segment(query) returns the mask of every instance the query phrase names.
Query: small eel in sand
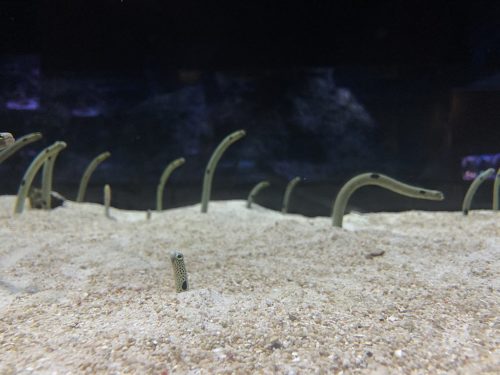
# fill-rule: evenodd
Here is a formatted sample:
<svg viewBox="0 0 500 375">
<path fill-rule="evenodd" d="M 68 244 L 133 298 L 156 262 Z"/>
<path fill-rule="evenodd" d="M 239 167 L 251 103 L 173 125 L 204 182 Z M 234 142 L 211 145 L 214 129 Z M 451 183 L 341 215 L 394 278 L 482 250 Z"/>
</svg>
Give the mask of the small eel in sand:
<svg viewBox="0 0 500 375">
<path fill-rule="evenodd" d="M 176 290 L 178 292 L 188 291 L 188 283 L 187 274 L 185 266 L 183 254 L 177 251 L 171 253 L 170 257 L 175 276 Z"/>
<path fill-rule="evenodd" d="M 0 151 L 5 149 L 11 145 L 15 142 L 15 140 L 12 134 L 7 132 L 0 132 Z"/>
</svg>

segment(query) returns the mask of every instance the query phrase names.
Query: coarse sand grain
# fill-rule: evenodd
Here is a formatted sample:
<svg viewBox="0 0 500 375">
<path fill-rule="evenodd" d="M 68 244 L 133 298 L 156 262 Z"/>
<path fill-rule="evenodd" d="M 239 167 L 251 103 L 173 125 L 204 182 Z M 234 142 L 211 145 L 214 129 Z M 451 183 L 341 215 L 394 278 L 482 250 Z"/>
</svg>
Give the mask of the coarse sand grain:
<svg viewBox="0 0 500 375">
<path fill-rule="evenodd" d="M 212 202 L 208 214 L 201 214 L 199 205 L 152 213 L 149 221 L 145 212 L 110 209 L 115 221 L 105 218 L 103 205 L 68 202 L 52 211 L 28 210 L 20 215 L 13 215 L 14 196 L 1 196 L 0 201 L 0 374 L 62 374 L 69 373 L 150 374 L 260 373 L 307 374 L 356 373 L 379 374 L 500 374 L 500 212 L 472 211 L 467 217 L 458 212 L 412 212 L 346 215 L 343 229 L 332 227 L 331 218 L 308 218 L 297 215 L 285 215 L 255 205 L 248 210 L 243 200 Z M 191 289 L 177 294 L 169 254 L 175 250 L 184 254 Z"/>
</svg>

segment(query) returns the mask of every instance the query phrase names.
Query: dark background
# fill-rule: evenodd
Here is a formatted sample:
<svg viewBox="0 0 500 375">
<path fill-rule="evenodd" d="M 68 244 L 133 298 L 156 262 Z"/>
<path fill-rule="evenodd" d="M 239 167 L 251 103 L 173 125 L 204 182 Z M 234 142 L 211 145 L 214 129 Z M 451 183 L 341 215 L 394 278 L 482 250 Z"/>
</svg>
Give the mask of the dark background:
<svg viewBox="0 0 500 375">
<path fill-rule="evenodd" d="M 70 144 L 59 158 L 54 189 L 74 199 L 79 178 L 86 164 L 98 153 L 109 149 L 114 155 L 94 175 L 87 200 L 101 201 L 102 184 L 110 183 L 114 189 L 114 203 L 117 207 L 142 209 L 154 207 L 154 188 L 164 166 L 176 157 L 185 156 L 189 161 L 175 174 L 167 187 L 166 203 L 169 207 L 198 202 L 204 165 L 219 140 L 230 131 L 245 127 L 249 136 L 228 151 L 215 178 L 213 198 L 244 198 L 252 185 L 262 179 L 270 179 L 273 187 L 262 193 L 260 204 L 278 209 L 287 180 L 299 174 L 308 180 L 298 185 L 291 210 L 309 215 L 328 215 L 336 191 L 351 175 L 373 169 L 405 181 L 443 190 L 449 199 L 441 203 L 414 201 L 371 188 L 353 198 L 353 206 L 361 210 L 458 209 L 469 182 L 462 181 L 461 157 L 500 152 L 500 8 L 497 1 L 302 1 L 280 2 L 138 1 L 0 1 L 0 95 L 2 131 L 11 131 L 17 136 L 34 131 L 44 132 L 44 139 L 0 166 L 1 193 L 13 194 L 24 170 L 36 151 L 60 138 Z M 34 111 L 6 110 L 6 102 L 36 97 L 40 107 Z M 488 208 L 491 200 L 490 188 L 482 188 L 474 205 Z M 75 108 L 98 108 L 97 117 L 71 115 Z"/>
<path fill-rule="evenodd" d="M 89 71 L 106 69 L 136 71 L 152 60 L 166 68 L 226 69 L 255 67 L 326 66 L 344 65 L 371 66 L 375 65 L 458 66 L 476 72 L 494 71 L 498 67 L 499 7 L 496 1 L 459 2 L 455 1 L 331 1 L 323 0 L 276 2 L 173 1 L 151 0 L 142 1 L 118 0 L 89 1 L 35 0 L 1 0 L 1 48 L 4 53 L 41 53 L 44 69 L 57 71 L 64 69 Z"/>
</svg>

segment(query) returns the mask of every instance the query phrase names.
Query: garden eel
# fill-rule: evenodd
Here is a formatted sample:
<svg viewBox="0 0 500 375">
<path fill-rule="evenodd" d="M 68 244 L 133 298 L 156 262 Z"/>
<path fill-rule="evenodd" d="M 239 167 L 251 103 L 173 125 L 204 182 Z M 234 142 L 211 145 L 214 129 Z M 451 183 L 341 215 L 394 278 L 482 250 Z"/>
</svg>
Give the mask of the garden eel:
<svg viewBox="0 0 500 375">
<path fill-rule="evenodd" d="M 1 132 L 0 135 L 0 151 L 5 149 L 13 144 L 14 144 L 15 140 L 12 134 L 7 132 Z"/>
<path fill-rule="evenodd" d="M 493 175 L 495 171 L 493 168 L 489 168 L 478 175 L 474 180 L 470 186 L 464 198 L 462 207 L 462 211 L 464 215 L 468 215 L 471 206 L 472 200 L 476 192 L 480 185 L 492 175 Z"/>
<path fill-rule="evenodd" d="M 286 188 L 282 205 L 282 213 L 287 213 L 291 194 L 294 188 L 301 180 L 301 178 L 297 176 L 298 177 L 296 177 L 289 181 Z"/>
<path fill-rule="evenodd" d="M 245 130 L 239 130 L 230 134 L 225 138 L 220 143 L 213 153 L 206 167 L 204 176 L 201 203 L 201 212 L 205 214 L 208 210 L 208 205 L 210 197 L 213 177 L 214 172 L 218 162 L 225 150 L 232 144 L 240 139 L 246 135 Z"/>
<path fill-rule="evenodd" d="M 177 251 L 173 251 L 170 255 L 172 266 L 174 271 L 176 290 L 178 292 L 188 291 L 188 281 L 186 269 L 184 261 L 184 257 L 183 254 Z"/>
<path fill-rule="evenodd" d="M 499 206 L 500 182 L 500 168 L 499 168 L 495 177 L 493 192 L 493 205 L 492 209 L 496 211 L 499 210 Z"/>
<path fill-rule="evenodd" d="M 103 152 L 96 157 L 90 162 L 85 171 L 81 179 L 77 195 L 76 202 L 83 202 L 90 177 L 98 166 L 100 164 L 105 160 L 111 156 L 111 152 Z"/>
<path fill-rule="evenodd" d="M 111 188 L 109 184 L 105 184 L 104 189 L 104 199 L 103 197 L 104 202 L 105 216 L 110 219 L 112 218 L 110 214 L 111 194 Z"/>
<path fill-rule="evenodd" d="M 23 213 L 25 201 L 29 192 L 31 188 L 32 183 L 36 175 L 39 170 L 49 158 L 59 153 L 62 149 L 66 148 L 66 142 L 58 141 L 41 151 L 37 156 L 32 162 L 26 171 L 22 179 L 18 190 L 14 213 Z"/>
<path fill-rule="evenodd" d="M 185 158 L 181 157 L 169 163 L 163 172 L 161 176 L 160 181 L 157 187 L 156 200 L 156 210 L 160 212 L 163 208 L 163 193 L 165 185 L 172 172 L 179 167 L 185 163 Z"/>
<path fill-rule="evenodd" d="M 42 134 L 38 132 L 34 133 L 31 133 L 20 138 L 13 143 L 9 143 L 13 141 L 8 141 L 9 136 L 5 136 L 5 134 L 9 134 L 11 137 L 10 133 L 4 133 L 0 133 L 0 163 L 1 163 L 11 156 L 20 149 L 25 146 L 38 140 L 42 138 Z"/>
<path fill-rule="evenodd" d="M 43 166 L 42 177 L 42 209 L 51 209 L 52 201 L 51 203 L 52 198 L 51 194 L 52 190 L 53 178 L 53 172 L 56 159 L 59 153 L 64 147 L 61 147 L 48 157 Z"/>
<path fill-rule="evenodd" d="M 357 176 L 348 181 L 341 189 L 336 198 L 332 212 L 332 217 L 333 225 L 337 227 L 342 227 L 343 218 L 346 206 L 349 199 L 353 192 L 359 188 L 366 185 L 374 185 L 382 187 L 405 196 L 422 199 L 435 200 L 443 200 L 444 196 L 442 192 L 434 190 L 430 190 L 405 184 L 382 174 L 374 173 L 365 173 Z"/>
<path fill-rule="evenodd" d="M 246 207 L 250 209 L 254 199 L 257 194 L 263 189 L 271 185 L 270 184 L 268 181 L 262 181 L 253 187 L 248 196 L 247 201 Z"/>
</svg>

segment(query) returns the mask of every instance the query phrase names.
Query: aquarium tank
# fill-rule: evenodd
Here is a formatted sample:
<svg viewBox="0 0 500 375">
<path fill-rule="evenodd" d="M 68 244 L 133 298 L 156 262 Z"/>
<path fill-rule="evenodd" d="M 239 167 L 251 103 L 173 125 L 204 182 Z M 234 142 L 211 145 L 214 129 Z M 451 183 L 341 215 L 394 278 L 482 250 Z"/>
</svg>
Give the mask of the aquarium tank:
<svg viewBox="0 0 500 375">
<path fill-rule="evenodd" d="M 234 2 L 223 5 L 199 1 L 176 2 L 111 0 L 83 6 L 84 2 L 1 1 L 0 24 L 0 132 L 11 132 L 16 139 L 37 131 L 44 136 L 0 164 L 0 194 L 16 194 L 25 169 L 42 149 L 60 140 L 68 145 L 59 155 L 54 170 L 53 190 L 69 201 L 77 199 L 80 180 L 89 163 L 104 151 L 112 154 L 97 166 L 89 181 L 84 201 L 102 203 L 105 184 L 113 188 L 113 205 L 118 208 L 142 210 L 155 209 L 157 187 L 164 169 L 176 158 L 186 159 L 171 175 L 162 197 L 164 209 L 199 203 L 207 162 L 220 141 L 233 131 L 244 130 L 247 135 L 223 154 L 215 172 L 211 200 L 245 199 L 252 187 L 263 180 L 270 183 L 254 200 L 260 205 L 279 211 L 288 182 L 299 176 L 287 211 L 308 216 L 330 216 L 335 195 L 349 178 L 364 172 L 382 173 L 407 183 L 442 191 L 447 198 L 440 202 L 408 199 L 377 187 L 367 187 L 350 199 L 348 209 L 360 212 L 419 210 L 459 210 L 471 181 L 488 168 L 500 169 L 500 13 L 496 6 L 436 2 L 424 8 L 416 2 L 391 2 L 391 6 L 381 6 L 376 2 L 357 7 L 351 2 L 309 1 L 278 5 Z M 475 208 L 491 207 L 491 187 L 478 189 L 474 202 Z"/>
</svg>

